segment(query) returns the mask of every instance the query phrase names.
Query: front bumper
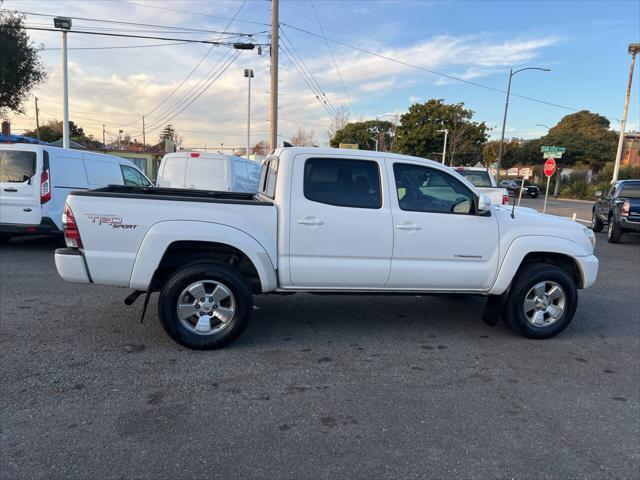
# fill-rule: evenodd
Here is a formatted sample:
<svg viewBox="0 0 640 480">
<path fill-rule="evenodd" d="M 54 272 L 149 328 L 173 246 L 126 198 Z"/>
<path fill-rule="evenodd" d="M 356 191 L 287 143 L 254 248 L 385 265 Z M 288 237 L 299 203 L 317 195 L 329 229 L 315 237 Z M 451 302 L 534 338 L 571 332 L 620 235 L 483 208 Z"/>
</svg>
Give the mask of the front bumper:
<svg viewBox="0 0 640 480">
<path fill-rule="evenodd" d="M 55 263 L 59 276 L 67 281 L 77 283 L 90 283 L 91 281 L 83 255 L 79 250 L 68 248 L 59 248 L 55 250 Z"/>
<path fill-rule="evenodd" d="M 14 236 L 39 235 L 54 235 L 62 233 L 52 219 L 47 217 L 43 217 L 40 224 L 24 224 L 0 223 L 0 233 L 7 234 Z"/>
<path fill-rule="evenodd" d="M 593 255 L 588 256 L 574 257 L 578 264 L 580 268 L 582 275 L 582 283 L 581 288 L 587 288 L 593 285 L 596 281 L 598 272 L 599 262 L 598 258 Z"/>
</svg>

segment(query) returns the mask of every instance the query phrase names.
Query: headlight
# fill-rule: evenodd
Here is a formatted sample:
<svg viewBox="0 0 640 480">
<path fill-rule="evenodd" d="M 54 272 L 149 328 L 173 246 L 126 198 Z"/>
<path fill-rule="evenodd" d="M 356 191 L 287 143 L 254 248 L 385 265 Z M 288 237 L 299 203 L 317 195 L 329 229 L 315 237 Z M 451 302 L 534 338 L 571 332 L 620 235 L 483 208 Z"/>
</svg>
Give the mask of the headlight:
<svg viewBox="0 0 640 480">
<path fill-rule="evenodd" d="M 594 233 L 591 229 L 585 227 L 583 230 L 584 233 L 587 237 L 592 245 L 593 248 L 595 248 L 596 242 L 596 237 Z"/>
</svg>

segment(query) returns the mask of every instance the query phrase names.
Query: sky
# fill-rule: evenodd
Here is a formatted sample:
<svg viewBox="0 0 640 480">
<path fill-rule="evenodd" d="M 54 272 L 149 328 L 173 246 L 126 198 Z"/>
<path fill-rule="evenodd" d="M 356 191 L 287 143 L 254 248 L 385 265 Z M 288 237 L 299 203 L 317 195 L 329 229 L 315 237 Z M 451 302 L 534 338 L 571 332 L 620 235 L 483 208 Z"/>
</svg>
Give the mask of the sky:
<svg viewBox="0 0 640 480">
<path fill-rule="evenodd" d="M 392 120 L 415 103 L 435 98 L 451 103 L 462 102 L 475 113 L 474 120 L 487 122 L 491 138 L 499 138 L 510 68 L 543 67 L 552 71 L 526 70 L 513 76 L 512 93 L 543 102 L 511 96 L 505 137 L 536 138 L 574 110 L 586 109 L 609 117 L 613 129 L 618 129 L 623 109 L 631 57 L 627 52 L 628 44 L 640 41 L 640 1 L 416 1 L 280 0 L 281 46 L 279 73 L 279 143 L 290 138 L 300 128 L 314 132 L 317 145 L 326 145 L 334 110 L 348 112 L 351 121 L 378 118 Z M 108 0 L 75 1 L 5 0 L 2 8 L 27 12 L 27 25 L 49 28 L 53 19 L 35 13 L 175 27 L 171 30 L 151 26 L 129 25 L 74 19 L 72 31 L 68 36 L 70 118 L 100 140 L 104 123 L 107 143 L 121 131 L 141 140 L 144 114 L 147 144 L 157 142 L 161 128 L 169 122 L 177 129 L 185 147 L 200 148 L 240 147 L 246 145 L 248 80 L 242 75 L 245 68 L 254 69 L 251 96 L 251 143 L 269 139 L 269 49 L 239 51 L 227 47 L 193 43 L 170 45 L 171 41 L 74 34 L 73 30 L 224 41 L 228 43 L 245 37 L 228 37 L 230 33 L 254 34 L 250 41 L 267 44 L 272 2 L 264 0 Z M 62 118 L 62 70 L 61 35 L 57 32 L 30 30 L 31 39 L 45 47 L 40 56 L 49 76 L 33 93 L 39 98 L 40 123 Z M 640 81 L 636 68 L 626 130 L 640 129 Z M 34 96 L 25 105 L 25 115 L 11 117 L 14 132 L 35 127 Z M 307 83 L 319 86 L 326 104 L 320 101 Z M 200 29 L 208 32 L 186 32 L 178 28 Z M 300 71 L 311 74 L 305 81 Z M 294 56 L 294 66 L 286 56 Z"/>
</svg>

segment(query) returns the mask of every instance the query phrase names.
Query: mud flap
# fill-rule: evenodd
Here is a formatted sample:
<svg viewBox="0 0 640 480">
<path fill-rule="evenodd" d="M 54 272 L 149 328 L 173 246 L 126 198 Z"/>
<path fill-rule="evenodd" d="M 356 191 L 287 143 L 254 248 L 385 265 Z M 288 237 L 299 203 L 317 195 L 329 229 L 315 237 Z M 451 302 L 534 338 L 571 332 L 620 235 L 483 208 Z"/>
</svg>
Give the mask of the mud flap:
<svg viewBox="0 0 640 480">
<path fill-rule="evenodd" d="M 500 295 L 490 295 L 487 300 L 483 314 L 482 320 L 487 324 L 493 326 L 497 324 L 499 320 L 504 306 L 508 297 L 508 293 L 506 292 Z"/>
</svg>

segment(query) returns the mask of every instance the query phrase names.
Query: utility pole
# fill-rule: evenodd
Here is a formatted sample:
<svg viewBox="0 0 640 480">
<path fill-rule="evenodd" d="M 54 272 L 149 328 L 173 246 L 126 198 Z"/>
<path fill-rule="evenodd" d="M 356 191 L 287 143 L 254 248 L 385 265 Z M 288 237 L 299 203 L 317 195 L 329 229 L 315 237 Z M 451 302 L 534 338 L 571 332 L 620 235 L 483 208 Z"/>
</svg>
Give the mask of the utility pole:
<svg viewBox="0 0 640 480">
<path fill-rule="evenodd" d="M 35 105 L 36 125 L 36 135 L 38 140 L 40 140 L 39 123 L 39 116 L 38 99 L 39 98 L 35 97 Z"/>
<path fill-rule="evenodd" d="M 271 38 L 270 87 L 270 150 L 277 148 L 278 116 L 278 64 L 279 42 L 279 0 L 272 0 L 272 21 Z"/>
<path fill-rule="evenodd" d="M 445 164 L 446 154 L 447 145 L 448 129 L 437 130 L 441 133 L 444 132 L 444 140 L 442 158 L 442 164 Z"/>
<path fill-rule="evenodd" d="M 624 108 L 620 128 L 619 139 L 617 149 L 612 183 L 617 181 L 624 142 L 624 136 L 630 96 L 635 63 L 635 58 L 637 53 L 640 52 L 640 43 L 629 44 L 628 51 L 632 57 L 629 76 Z"/>
<path fill-rule="evenodd" d="M 254 73 L 252 69 L 244 69 L 244 77 L 248 79 L 248 104 L 247 127 L 247 132 L 246 151 L 247 159 L 249 159 L 250 151 L 250 133 L 251 97 L 251 80 L 254 76 Z"/>
<path fill-rule="evenodd" d="M 102 131 L 103 147 L 103 151 L 106 151 L 105 134 L 105 125 L 103 122 L 102 127 Z"/>
<path fill-rule="evenodd" d="M 142 119 L 142 129 L 143 141 L 143 145 L 146 146 L 145 126 L 145 117 L 143 114 Z"/>
</svg>

